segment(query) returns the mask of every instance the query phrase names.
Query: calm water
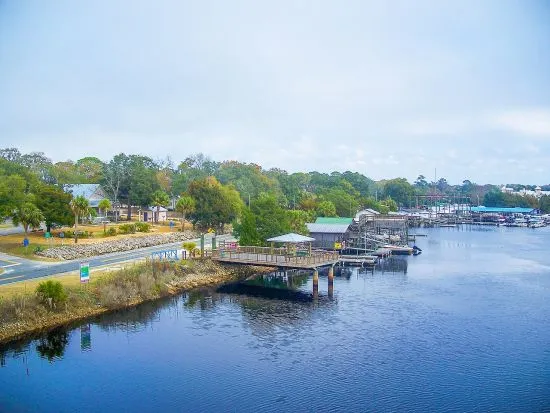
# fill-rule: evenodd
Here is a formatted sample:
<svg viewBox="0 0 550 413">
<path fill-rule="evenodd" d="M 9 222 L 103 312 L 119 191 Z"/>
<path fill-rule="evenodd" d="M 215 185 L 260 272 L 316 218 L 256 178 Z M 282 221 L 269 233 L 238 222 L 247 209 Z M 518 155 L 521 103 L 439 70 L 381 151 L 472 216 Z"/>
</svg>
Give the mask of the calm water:
<svg viewBox="0 0 550 413">
<path fill-rule="evenodd" d="M 418 231 L 429 235 L 416 243 L 424 250 L 423 255 L 394 260 L 375 272 L 357 272 L 335 278 L 333 298 L 328 297 L 326 276 L 321 275 L 318 301 L 311 297 L 311 277 L 297 275 L 283 279 L 267 279 L 268 290 L 257 281 L 244 287 L 198 292 L 111 315 L 2 350 L 0 374 L 0 411 L 453 411 L 478 411 L 521 412 L 550 411 L 550 229 L 499 228 L 443 229 Z"/>
</svg>

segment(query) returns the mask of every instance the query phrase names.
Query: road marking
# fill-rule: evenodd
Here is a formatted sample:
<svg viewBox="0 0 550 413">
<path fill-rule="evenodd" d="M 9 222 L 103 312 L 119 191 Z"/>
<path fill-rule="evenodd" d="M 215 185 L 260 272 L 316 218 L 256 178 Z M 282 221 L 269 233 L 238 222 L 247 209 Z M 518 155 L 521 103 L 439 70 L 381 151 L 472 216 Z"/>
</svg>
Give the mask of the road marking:
<svg viewBox="0 0 550 413">
<path fill-rule="evenodd" d="M 21 263 L 5 259 L 0 259 L 0 263 L 0 267 L 5 268 L 17 265 L 20 265 Z M 1 265 L 3 263 L 8 263 L 8 265 Z"/>
<path fill-rule="evenodd" d="M 18 279 L 26 276 L 24 275 L 19 275 L 21 276 L 17 276 L 6 278 L 1 278 L 0 276 L 0 282 L 9 280 Z"/>
</svg>

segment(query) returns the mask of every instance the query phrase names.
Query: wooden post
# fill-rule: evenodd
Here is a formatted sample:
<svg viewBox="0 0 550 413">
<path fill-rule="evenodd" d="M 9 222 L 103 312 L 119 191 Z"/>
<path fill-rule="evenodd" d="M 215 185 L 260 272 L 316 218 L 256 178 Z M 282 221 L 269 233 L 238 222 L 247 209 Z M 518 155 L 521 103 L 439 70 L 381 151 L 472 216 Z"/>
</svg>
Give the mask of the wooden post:
<svg viewBox="0 0 550 413">
<path fill-rule="evenodd" d="M 329 297 L 333 298 L 333 293 L 334 285 L 333 287 L 334 281 L 334 266 L 331 265 L 329 268 L 328 275 L 328 293 Z"/>
<path fill-rule="evenodd" d="M 313 297 L 314 301 L 317 301 L 318 297 L 318 281 L 319 283 L 318 270 L 316 269 L 314 269 L 313 278 Z"/>
</svg>

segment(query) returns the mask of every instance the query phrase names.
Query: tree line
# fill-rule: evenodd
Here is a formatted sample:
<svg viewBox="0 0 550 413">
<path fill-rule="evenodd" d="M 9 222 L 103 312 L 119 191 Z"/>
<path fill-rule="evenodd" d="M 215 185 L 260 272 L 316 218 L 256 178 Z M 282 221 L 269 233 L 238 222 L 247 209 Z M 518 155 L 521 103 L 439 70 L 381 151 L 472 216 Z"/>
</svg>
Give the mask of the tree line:
<svg viewBox="0 0 550 413">
<path fill-rule="evenodd" d="M 495 185 L 479 185 L 465 179 L 460 185 L 451 185 L 443 178 L 431 183 L 422 174 L 411 184 L 404 178 L 375 181 L 360 173 L 348 171 L 327 173 L 313 172 L 290 173 L 278 168 L 264 169 L 259 165 L 234 161 L 215 161 L 202 154 L 191 155 L 177 164 L 170 158 L 155 160 L 147 156 L 121 153 L 104 162 L 96 157 L 86 157 L 73 161 L 53 162 L 42 152 L 23 154 L 16 148 L 0 149 L 0 219 L 10 218 L 19 223 L 22 216 L 34 216 L 34 221 L 41 219 L 48 224 L 73 225 L 75 218 L 75 201 L 62 188 L 69 184 L 98 183 L 105 189 L 113 207 L 126 207 L 128 220 L 132 218 L 132 207 L 168 206 L 172 199 L 177 200 L 176 210 L 198 227 L 220 229 L 224 224 L 231 223 L 255 244 L 268 237 L 287 231 L 305 232 L 305 224 L 319 216 L 334 217 L 350 217 L 363 208 L 371 208 L 382 213 L 397 211 L 399 207 L 416 207 L 426 202 L 422 195 L 432 195 L 470 198 L 473 204 L 484 204 L 488 206 L 522 206 L 526 204 L 548 211 L 548 196 L 540 200 L 503 193 Z M 254 227 L 256 232 L 246 229 Z"/>
</svg>

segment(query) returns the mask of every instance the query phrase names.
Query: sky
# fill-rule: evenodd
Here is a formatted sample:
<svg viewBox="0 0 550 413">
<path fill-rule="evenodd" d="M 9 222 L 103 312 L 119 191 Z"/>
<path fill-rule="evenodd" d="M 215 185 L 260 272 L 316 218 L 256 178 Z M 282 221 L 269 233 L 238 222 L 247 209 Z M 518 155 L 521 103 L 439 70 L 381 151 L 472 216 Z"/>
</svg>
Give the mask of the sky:
<svg viewBox="0 0 550 413">
<path fill-rule="evenodd" d="M 215 160 L 237 160 L 290 171 L 356 171 L 375 179 L 405 177 L 412 181 L 421 173 L 429 179 L 444 177 L 450 182 L 550 184 L 550 2 L 543 0 L 426 1 L 422 0 L 259 1 L 253 0 L 211 1 L 78 1 L 0 0 L 0 147 L 17 147 L 23 152 L 42 151 L 56 162 L 93 155 L 108 161 L 115 153 L 138 153 L 158 159 L 170 156 L 176 163 L 199 151 Z"/>
</svg>

